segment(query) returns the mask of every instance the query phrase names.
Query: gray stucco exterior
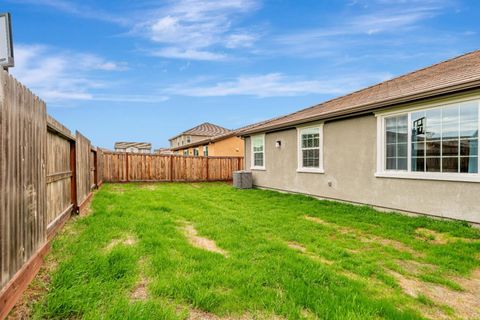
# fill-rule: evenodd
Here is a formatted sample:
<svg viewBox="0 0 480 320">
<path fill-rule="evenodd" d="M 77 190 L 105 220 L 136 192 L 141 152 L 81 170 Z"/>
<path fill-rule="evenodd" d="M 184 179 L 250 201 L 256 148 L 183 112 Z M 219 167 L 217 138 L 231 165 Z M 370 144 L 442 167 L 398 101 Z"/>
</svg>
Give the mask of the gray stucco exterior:
<svg viewBox="0 0 480 320">
<path fill-rule="evenodd" d="M 377 121 L 375 115 L 371 114 L 337 121 L 325 122 L 323 134 L 324 173 L 311 173 L 297 172 L 297 129 L 290 129 L 265 134 L 265 170 L 253 170 L 253 182 L 255 186 L 313 195 L 320 197 L 365 204 L 396 210 L 464 220 L 471 222 L 480 223 L 480 182 L 441 181 L 376 177 L 377 147 Z M 245 164 L 248 171 L 251 167 L 251 138 L 245 137 Z M 277 140 L 281 140 L 281 148 L 275 146 Z"/>
</svg>

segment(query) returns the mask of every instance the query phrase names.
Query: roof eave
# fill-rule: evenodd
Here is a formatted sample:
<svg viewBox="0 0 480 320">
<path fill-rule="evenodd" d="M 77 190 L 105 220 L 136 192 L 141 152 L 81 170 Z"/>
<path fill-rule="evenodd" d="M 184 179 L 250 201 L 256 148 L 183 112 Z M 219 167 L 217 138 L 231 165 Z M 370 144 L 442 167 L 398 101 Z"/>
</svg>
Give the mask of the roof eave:
<svg viewBox="0 0 480 320">
<path fill-rule="evenodd" d="M 441 95 L 454 93 L 471 89 L 480 88 L 480 79 L 463 83 L 452 86 L 437 89 L 403 97 L 358 106 L 352 109 L 345 110 L 341 110 L 317 116 L 307 117 L 299 120 L 291 121 L 272 126 L 266 126 L 258 128 L 254 128 L 239 133 L 241 137 L 250 136 L 251 134 L 272 131 L 297 125 L 315 121 L 332 119 L 333 118 L 360 113 L 371 110 L 372 111 L 376 109 L 393 106 L 399 104 L 411 102 L 422 99 L 433 98 Z"/>
</svg>

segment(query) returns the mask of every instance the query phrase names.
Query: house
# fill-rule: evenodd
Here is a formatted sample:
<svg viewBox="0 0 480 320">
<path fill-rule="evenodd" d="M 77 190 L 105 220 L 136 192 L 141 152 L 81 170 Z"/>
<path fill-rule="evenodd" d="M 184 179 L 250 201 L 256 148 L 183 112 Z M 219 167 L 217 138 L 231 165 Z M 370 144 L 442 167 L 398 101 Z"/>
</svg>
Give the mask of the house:
<svg viewBox="0 0 480 320">
<path fill-rule="evenodd" d="M 480 51 L 475 51 L 322 103 L 251 127 L 239 133 L 245 138 L 245 167 L 252 171 L 254 186 L 311 195 L 323 198 L 369 205 L 385 209 L 457 219 L 480 224 L 480 179 L 478 163 L 479 153 L 478 144 L 480 115 Z"/>
<path fill-rule="evenodd" d="M 120 152 L 139 153 L 151 153 L 151 143 L 139 142 L 116 142 L 114 146 L 116 152 Z"/>
<path fill-rule="evenodd" d="M 244 155 L 244 141 L 237 136 L 237 131 L 229 131 L 229 132 L 200 140 L 177 147 L 171 148 L 172 151 L 178 154 L 192 156 L 221 156 L 236 157 L 234 156 L 243 157 Z"/>
<path fill-rule="evenodd" d="M 211 137 L 223 134 L 230 132 L 230 130 L 214 124 L 208 123 L 202 123 L 202 124 L 187 130 L 169 139 L 171 148 L 178 147 L 193 143 Z"/>
<path fill-rule="evenodd" d="M 155 149 L 154 152 L 155 154 L 164 155 L 172 155 L 173 153 L 171 149 L 169 148 L 158 148 L 160 149 Z"/>
</svg>

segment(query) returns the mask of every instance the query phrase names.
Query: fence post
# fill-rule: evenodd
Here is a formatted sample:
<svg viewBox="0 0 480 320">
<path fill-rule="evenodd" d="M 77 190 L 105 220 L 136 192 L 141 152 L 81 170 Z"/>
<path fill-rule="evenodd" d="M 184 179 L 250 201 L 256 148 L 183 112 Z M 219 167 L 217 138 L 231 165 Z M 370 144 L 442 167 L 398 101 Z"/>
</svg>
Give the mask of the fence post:
<svg viewBox="0 0 480 320">
<path fill-rule="evenodd" d="M 170 155 L 170 180 L 172 183 L 174 179 L 173 174 L 173 162 L 174 156 L 172 155 Z"/>
<path fill-rule="evenodd" d="M 70 158 L 71 180 L 71 199 L 73 207 L 73 212 L 78 214 L 79 212 L 77 197 L 77 187 L 76 174 L 77 170 L 76 155 L 76 142 L 77 141 L 74 140 L 70 141 Z"/>
<path fill-rule="evenodd" d="M 129 180 L 129 167 L 128 160 L 129 154 L 127 151 L 125 154 L 126 171 L 125 169 L 126 174 L 125 181 L 128 182 Z"/>
<path fill-rule="evenodd" d="M 95 188 L 98 189 L 98 159 L 97 150 L 95 150 L 94 153 L 94 180 Z"/>
<path fill-rule="evenodd" d="M 207 155 L 206 160 L 206 181 L 209 181 L 209 158 Z"/>
</svg>

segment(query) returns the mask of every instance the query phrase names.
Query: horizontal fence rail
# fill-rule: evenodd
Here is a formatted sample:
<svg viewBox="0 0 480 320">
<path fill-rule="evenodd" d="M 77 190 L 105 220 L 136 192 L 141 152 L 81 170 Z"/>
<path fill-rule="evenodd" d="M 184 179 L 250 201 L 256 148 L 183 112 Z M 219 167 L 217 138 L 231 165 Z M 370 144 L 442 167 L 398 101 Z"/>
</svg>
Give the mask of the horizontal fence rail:
<svg viewBox="0 0 480 320">
<path fill-rule="evenodd" d="M 103 180 L 110 182 L 149 181 L 191 182 L 212 181 L 227 181 L 232 180 L 233 171 L 243 170 L 243 157 L 194 157 L 175 155 L 142 154 L 110 152 L 104 151 L 102 155 L 103 163 Z"/>
</svg>

